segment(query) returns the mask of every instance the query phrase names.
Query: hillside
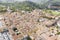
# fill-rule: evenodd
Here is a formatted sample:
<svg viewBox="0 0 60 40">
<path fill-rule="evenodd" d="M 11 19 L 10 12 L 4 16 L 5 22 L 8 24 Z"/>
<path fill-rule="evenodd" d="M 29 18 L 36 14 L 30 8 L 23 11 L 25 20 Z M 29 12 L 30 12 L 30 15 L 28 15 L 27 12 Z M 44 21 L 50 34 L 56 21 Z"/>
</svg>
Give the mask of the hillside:
<svg viewBox="0 0 60 40">
<path fill-rule="evenodd" d="M 16 5 L 16 7 L 22 10 L 29 11 L 36 9 L 39 9 L 41 7 L 39 5 L 33 2 L 29 1 L 23 1 L 25 2 L 21 2 Z"/>
<path fill-rule="evenodd" d="M 10 9 L 11 9 L 15 11 L 16 9 L 28 11 L 31 11 L 35 9 L 39 9 L 41 7 L 39 5 L 33 2 L 29 1 L 22 1 L 24 2 L 20 2 L 8 3 L 0 3 L 0 7 L 2 5 L 7 7 L 5 7 L 6 9 L 9 5 Z M 1 10 L 1 9 L 0 8 L 0 10 Z"/>
<path fill-rule="evenodd" d="M 7 6 L 3 8 L 4 10 L 5 8 L 4 12 L 5 10 L 6 12 L 6 8 L 9 6 L 11 10 L 12 9 L 14 11 L 16 11 L 16 9 L 20 10 L 31 11 L 35 9 L 43 9 L 47 8 L 49 4 L 55 5 L 60 4 L 59 0 L 46 0 L 44 1 L 42 0 L 42 5 L 40 0 L 38 3 L 38 0 L 32 1 L 34 0 L 31 0 L 29 1 L 18 2 L 10 3 L 0 3 L 0 8 L 2 4 L 4 6 Z M 1 8 L 0 10 L 1 10 L 3 9 Z M 36 1 L 36 2 L 35 3 L 35 1 Z"/>
</svg>

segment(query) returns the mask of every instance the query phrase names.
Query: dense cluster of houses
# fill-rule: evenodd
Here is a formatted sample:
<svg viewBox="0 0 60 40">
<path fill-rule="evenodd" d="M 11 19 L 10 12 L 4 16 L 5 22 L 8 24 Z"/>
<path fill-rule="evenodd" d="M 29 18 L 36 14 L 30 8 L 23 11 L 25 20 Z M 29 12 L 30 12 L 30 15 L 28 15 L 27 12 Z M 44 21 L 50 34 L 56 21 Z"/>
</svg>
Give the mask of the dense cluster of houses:
<svg viewBox="0 0 60 40">
<path fill-rule="evenodd" d="M 60 40 L 60 37 L 57 36 L 60 36 L 55 34 L 57 33 L 56 29 L 57 31 L 56 24 L 57 26 L 56 22 L 57 18 L 55 21 L 55 17 L 57 17 L 50 14 L 49 15 L 48 17 L 48 13 L 45 13 L 41 10 L 35 9 L 37 10 L 32 11 L 31 13 L 27 12 L 21 12 L 23 11 L 19 12 L 13 12 L 11 13 L 7 12 L 4 14 L 0 15 L 0 40 Z M 58 24 L 60 24 L 59 22 Z M 49 16 L 50 16 L 50 17 L 49 18 Z M 54 18 L 53 19 L 53 17 L 54 17 Z M 2 37 L 2 35 L 3 35 L 3 36 Z"/>
</svg>

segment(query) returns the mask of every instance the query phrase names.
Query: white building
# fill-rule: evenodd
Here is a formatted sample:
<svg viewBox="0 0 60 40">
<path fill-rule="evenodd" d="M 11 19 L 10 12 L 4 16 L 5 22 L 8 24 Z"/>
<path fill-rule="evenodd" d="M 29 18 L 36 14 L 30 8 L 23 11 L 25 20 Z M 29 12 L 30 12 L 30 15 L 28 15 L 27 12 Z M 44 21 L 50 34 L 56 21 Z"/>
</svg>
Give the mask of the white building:
<svg viewBox="0 0 60 40">
<path fill-rule="evenodd" d="M 0 40 L 13 40 L 12 36 L 7 32 L 2 32 L 4 33 L 0 33 Z"/>
</svg>

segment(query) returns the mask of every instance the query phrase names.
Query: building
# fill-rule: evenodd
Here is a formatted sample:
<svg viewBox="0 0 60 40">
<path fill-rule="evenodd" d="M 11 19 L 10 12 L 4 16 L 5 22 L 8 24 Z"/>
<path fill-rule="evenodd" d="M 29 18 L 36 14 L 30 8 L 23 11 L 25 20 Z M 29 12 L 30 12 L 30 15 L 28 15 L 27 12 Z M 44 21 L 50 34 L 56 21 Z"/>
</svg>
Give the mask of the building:
<svg viewBox="0 0 60 40">
<path fill-rule="evenodd" d="M 58 10 L 60 9 L 60 2 L 55 2 L 57 3 L 49 4 L 48 7 L 49 9 Z"/>
</svg>

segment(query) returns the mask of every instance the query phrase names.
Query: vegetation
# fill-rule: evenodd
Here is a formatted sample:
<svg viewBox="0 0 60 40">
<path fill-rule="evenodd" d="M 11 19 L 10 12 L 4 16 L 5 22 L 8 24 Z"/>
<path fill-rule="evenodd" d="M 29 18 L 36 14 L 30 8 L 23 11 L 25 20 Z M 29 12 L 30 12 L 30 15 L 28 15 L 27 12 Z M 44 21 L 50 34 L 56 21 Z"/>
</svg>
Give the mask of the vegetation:
<svg viewBox="0 0 60 40">
<path fill-rule="evenodd" d="M 31 11 L 35 9 L 47 9 L 47 10 L 44 10 L 45 12 L 52 13 L 52 14 L 59 14 L 60 12 L 55 12 L 56 11 L 48 10 L 48 6 L 49 4 L 57 5 L 57 4 L 60 5 L 60 2 L 58 1 L 56 2 L 55 0 L 53 0 L 52 1 L 50 0 L 50 2 L 49 1 L 43 2 L 43 4 L 40 3 L 40 4 L 35 3 L 30 1 L 24 1 L 24 2 L 14 2 L 14 3 L 0 3 L 0 12 L 3 12 L 4 11 L 5 12 L 7 8 L 9 6 L 11 10 L 16 11 L 18 9 L 19 10 Z M 4 5 L 5 7 L 3 7 Z M 3 5 L 1 6 L 1 5 Z M 58 3 L 57 2 L 58 2 Z"/>
<path fill-rule="evenodd" d="M 57 35 L 60 35 L 60 32 L 58 32 Z"/>
<path fill-rule="evenodd" d="M 0 5 L 5 5 L 7 8 L 9 5 L 10 9 L 13 9 L 11 10 L 16 11 L 16 9 L 20 10 L 31 11 L 35 9 L 39 9 L 41 7 L 39 5 L 33 2 L 27 1 L 23 1 L 25 2 L 21 2 L 9 3 L 0 3 Z M 0 10 L 1 10 L 1 9 L 0 8 Z"/>
<path fill-rule="evenodd" d="M 37 4 L 29 1 L 25 1 L 23 2 L 17 3 L 16 8 L 21 9 L 19 10 L 31 11 L 35 9 L 39 9 L 41 7 Z"/>
<path fill-rule="evenodd" d="M 60 15 L 60 12 L 52 10 L 48 10 L 44 9 L 43 12 L 48 13 L 55 15 Z"/>
<path fill-rule="evenodd" d="M 0 6 L 0 12 L 5 12 L 6 11 L 6 7 L 4 7 Z"/>
</svg>

